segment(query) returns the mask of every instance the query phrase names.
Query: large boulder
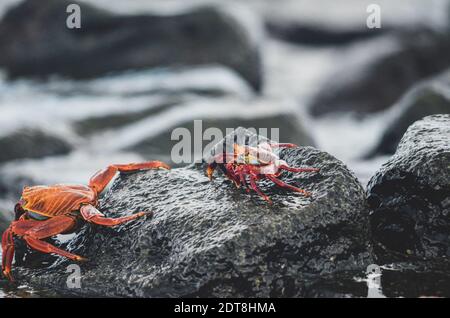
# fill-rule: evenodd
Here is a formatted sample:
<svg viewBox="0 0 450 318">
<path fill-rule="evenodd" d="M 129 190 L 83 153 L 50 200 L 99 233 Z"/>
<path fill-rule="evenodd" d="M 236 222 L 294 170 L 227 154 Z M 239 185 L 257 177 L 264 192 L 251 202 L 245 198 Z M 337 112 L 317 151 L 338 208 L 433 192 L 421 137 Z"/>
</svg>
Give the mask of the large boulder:
<svg viewBox="0 0 450 318">
<path fill-rule="evenodd" d="M 374 40 L 379 52 L 378 57 L 367 59 L 362 62 L 355 63 L 351 60 L 346 63 L 342 63 L 342 67 L 338 67 L 335 74 L 331 76 L 322 86 L 310 106 L 310 113 L 317 117 L 333 113 L 348 112 L 360 115 L 381 111 L 394 104 L 406 91 L 419 81 L 450 67 L 450 38 L 448 33 L 435 32 L 426 30 L 414 32 L 402 32 L 393 37 L 394 43 L 394 49 L 387 49 L 383 52 L 385 46 L 389 46 L 387 39 L 383 42 L 379 39 Z M 354 63 L 356 66 L 349 66 L 348 63 Z"/>
<path fill-rule="evenodd" d="M 238 189 L 222 175 L 218 175 L 211 183 L 205 175 L 205 164 L 197 164 L 168 171 L 157 170 L 121 175 L 101 201 L 100 210 L 113 217 L 141 210 L 154 211 L 153 219 L 143 219 L 115 228 L 107 228 L 85 224 L 75 237 L 54 242 L 58 245 L 90 258 L 89 262 L 81 264 L 81 289 L 72 289 L 67 286 L 66 266 L 72 262 L 25 250 L 18 241 L 15 272 L 17 280 L 39 288 L 48 288 L 62 295 L 155 297 L 160 296 L 205 296 L 228 297 L 255 296 L 259 297 L 296 296 L 305 294 L 305 287 L 312 279 L 348 270 L 361 270 L 371 263 L 370 248 L 368 242 L 368 217 L 364 191 L 356 178 L 340 161 L 328 154 L 309 147 L 282 150 L 281 157 L 292 166 L 313 166 L 321 169 L 320 173 L 283 174 L 282 180 L 312 192 L 311 199 L 264 182 L 260 186 L 273 199 L 273 205 L 269 205 L 255 194 Z M 239 129 L 227 137 L 229 141 L 235 134 L 256 136 L 243 129 Z"/>
<path fill-rule="evenodd" d="M 258 92 L 262 87 L 261 64 L 258 47 L 248 30 L 232 16 L 212 7 L 202 7 L 188 12 L 170 16 L 160 15 L 116 15 L 94 7 L 82 2 L 65 0 L 27 0 L 7 12 L 0 24 L 0 67 L 5 68 L 11 77 L 26 76 L 44 76 L 56 74 L 79 79 L 94 77 L 117 71 L 155 67 L 216 64 L 227 66 L 242 76 Z M 81 8 L 81 29 L 70 29 L 65 25 L 69 14 L 65 12 L 68 4 L 79 4 Z"/>
<path fill-rule="evenodd" d="M 39 158 L 49 156 L 67 154 L 72 150 L 71 144 L 57 136 L 50 134 L 39 129 L 26 128 L 24 129 L 20 129 L 4 136 L 0 137 L 0 163 L 16 159 L 33 158 Z"/>
<path fill-rule="evenodd" d="M 379 155 L 394 154 L 399 142 L 409 126 L 418 120 L 429 115 L 440 114 L 450 114 L 450 69 L 440 76 L 434 79 L 426 81 L 418 85 L 406 93 L 400 100 L 387 114 L 388 120 L 387 128 L 382 135 L 380 140 L 373 149 L 368 153 L 367 157 L 373 157 Z"/>
<path fill-rule="evenodd" d="M 382 166 L 369 182 L 367 191 L 371 214 L 370 219 L 372 234 L 375 244 L 375 251 L 380 263 L 385 263 L 401 260 L 415 261 L 419 260 L 436 261 L 447 264 L 450 253 L 450 115 L 434 115 L 427 117 L 413 124 L 407 131 L 403 137 L 394 156 Z"/>
</svg>

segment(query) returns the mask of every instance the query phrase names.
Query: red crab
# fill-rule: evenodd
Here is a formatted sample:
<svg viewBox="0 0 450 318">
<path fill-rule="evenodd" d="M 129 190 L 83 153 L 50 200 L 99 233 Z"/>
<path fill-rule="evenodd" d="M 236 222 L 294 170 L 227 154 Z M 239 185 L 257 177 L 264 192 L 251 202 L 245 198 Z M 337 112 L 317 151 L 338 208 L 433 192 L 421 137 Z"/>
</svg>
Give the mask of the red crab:
<svg viewBox="0 0 450 318">
<path fill-rule="evenodd" d="M 270 180 L 277 185 L 302 194 L 309 197 L 312 194 L 304 190 L 288 184 L 278 179 L 283 170 L 294 172 L 318 172 L 320 169 L 307 167 L 299 168 L 289 167 L 287 163 L 279 158 L 274 152 L 272 148 L 291 148 L 298 147 L 297 145 L 288 143 L 270 143 L 264 142 L 255 147 L 249 146 L 244 146 L 234 143 L 233 146 L 233 153 L 228 153 L 224 152 L 213 156 L 211 161 L 208 166 L 206 173 L 211 181 L 215 170 L 218 166 L 230 180 L 233 181 L 238 188 L 242 186 L 249 192 L 250 191 L 248 181 L 251 188 L 270 204 L 272 203 L 271 199 L 261 191 L 256 182 L 261 179 L 265 178 Z"/>
<path fill-rule="evenodd" d="M 2 236 L 2 271 L 7 278 L 12 281 L 11 267 L 14 255 L 14 246 L 13 235 L 20 237 L 32 248 L 44 253 L 52 253 L 66 257 L 72 260 L 81 261 L 85 260 L 83 257 L 67 252 L 52 245 L 43 240 L 55 235 L 69 232 L 74 229 L 77 219 L 83 219 L 88 222 L 105 226 L 114 226 L 151 213 L 141 212 L 132 215 L 116 218 L 107 218 L 96 208 L 99 195 L 118 172 L 131 172 L 140 170 L 161 168 L 170 169 L 165 163 L 157 161 L 151 162 L 112 165 L 96 173 L 90 180 L 88 186 L 82 185 L 61 185 L 25 187 L 20 200 L 15 206 L 16 220 L 12 222 Z"/>
</svg>

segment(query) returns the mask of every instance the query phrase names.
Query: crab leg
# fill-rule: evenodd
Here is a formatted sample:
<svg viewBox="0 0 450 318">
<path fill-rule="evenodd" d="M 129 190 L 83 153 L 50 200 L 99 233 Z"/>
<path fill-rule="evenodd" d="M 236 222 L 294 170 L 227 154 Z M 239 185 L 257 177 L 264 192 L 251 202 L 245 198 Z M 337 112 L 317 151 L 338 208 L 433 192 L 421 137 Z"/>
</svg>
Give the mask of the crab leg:
<svg viewBox="0 0 450 318">
<path fill-rule="evenodd" d="M 11 267 L 14 256 L 14 244 L 11 226 L 3 233 L 2 240 L 2 270 L 4 275 L 11 281 L 13 281 L 13 278 L 11 272 Z"/>
<path fill-rule="evenodd" d="M 3 273 L 8 279 L 13 280 L 11 273 L 11 267 L 14 255 L 14 249 L 13 234 L 23 238 L 31 248 L 32 248 L 45 253 L 52 253 L 66 257 L 70 259 L 80 261 L 85 259 L 81 257 L 58 248 L 46 242 L 41 240 L 64 232 L 71 229 L 75 224 L 75 218 L 68 216 L 57 216 L 45 221 L 26 220 L 22 218 L 17 221 L 13 221 L 8 229 L 4 233 L 2 239 L 2 246 L 3 252 L 2 267 Z"/>
<path fill-rule="evenodd" d="M 270 204 L 272 204 L 272 200 L 266 195 L 262 192 L 256 183 L 257 179 L 257 177 L 255 173 L 250 170 L 248 170 L 249 174 L 249 179 L 251 188 L 261 196 L 266 201 Z"/>
<path fill-rule="evenodd" d="M 213 157 L 207 167 L 206 172 L 207 177 L 211 180 L 212 180 L 213 174 L 219 163 L 230 163 L 234 162 L 235 155 L 227 153 L 223 152 L 225 153 L 218 154 Z M 234 181 L 230 174 L 228 177 L 232 180 Z"/>
<path fill-rule="evenodd" d="M 247 192 L 250 192 L 246 179 L 245 172 L 243 167 L 238 167 L 238 172 L 237 170 L 240 180 L 240 182 L 244 188 L 245 188 Z"/>
<path fill-rule="evenodd" d="M 58 248 L 42 240 L 43 239 L 62 233 L 74 227 L 76 223 L 74 217 L 64 215 L 60 215 L 44 221 L 39 221 L 38 224 L 22 233 L 21 228 L 21 222 L 28 222 L 28 220 L 22 221 L 18 221 L 14 230 L 14 234 L 22 236 L 29 246 L 39 251 L 46 253 L 52 253 L 63 256 L 72 260 L 81 261 L 86 260 L 82 257 L 71 253 Z"/>
<path fill-rule="evenodd" d="M 241 185 L 240 180 L 236 170 L 234 164 L 230 162 L 231 163 L 226 164 L 226 165 L 224 169 L 225 170 L 224 173 L 226 174 L 227 178 L 234 182 L 235 185 L 238 189 Z"/>
<path fill-rule="evenodd" d="M 109 182 L 113 179 L 117 172 L 131 172 L 143 170 L 162 168 L 165 169 L 171 169 L 168 165 L 162 162 L 158 161 L 149 161 L 151 162 L 137 163 L 125 164 L 121 164 L 111 165 L 104 169 L 98 172 L 90 179 L 89 186 L 93 189 L 98 193 L 101 193 L 105 189 Z"/>
<path fill-rule="evenodd" d="M 297 192 L 301 193 L 306 196 L 311 196 L 311 193 L 299 188 L 295 187 L 284 182 L 272 175 L 268 174 L 267 173 L 266 177 L 276 184 L 280 186 L 291 190 Z"/>
<path fill-rule="evenodd" d="M 295 172 L 299 173 L 300 172 L 318 172 L 321 170 L 317 168 L 298 168 L 290 167 L 286 165 L 280 165 L 279 168 L 287 171 Z"/>
<path fill-rule="evenodd" d="M 25 221 L 23 214 L 18 221 L 13 221 L 9 227 L 4 231 L 2 238 L 2 269 L 3 273 L 9 280 L 13 281 L 13 278 L 11 274 L 11 268 L 12 262 L 14 258 L 14 242 L 13 237 L 14 231 L 17 225 L 20 224 L 20 229 L 24 232 L 28 230 L 37 225 L 40 221 L 30 220 Z"/>
<path fill-rule="evenodd" d="M 108 218 L 93 206 L 91 205 L 85 205 L 81 207 L 80 212 L 83 218 L 88 222 L 100 225 L 107 226 L 113 226 L 121 224 L 135 219 L 147 215 L 151 215 L 153 212 L 139 212 L 133 215 L 116 218 Z"/>
</svg>

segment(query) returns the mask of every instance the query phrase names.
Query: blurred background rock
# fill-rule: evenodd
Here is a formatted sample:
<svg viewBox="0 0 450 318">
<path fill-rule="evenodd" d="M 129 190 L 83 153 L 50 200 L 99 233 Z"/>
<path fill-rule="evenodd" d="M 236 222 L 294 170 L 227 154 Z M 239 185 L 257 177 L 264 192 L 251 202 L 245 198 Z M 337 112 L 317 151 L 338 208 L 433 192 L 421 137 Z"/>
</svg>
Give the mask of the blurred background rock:
<svg viewBox="0 0 450 318">
<path fill-rule="evenodd" d="M 363 185 L 395 149 L 406 128 L 416 120 L 427 115 L 450 112 L 450 6 L 447 0 L 377 1 L 381 9 L 382 29 L 368 29 L 366 25 L 368 1 L 356 0 L 349 1 L 263 0 L 181 0 L 139 1 L 102 0 L 76 1 L 54 0 L 3 0 L 0 5 L 0 229 L 12 217 L 13 203 L 17 200 L 23 185 L 60 182 L 85 183 L 93 172 L 113 162 L 160 159 L 170 162 L 170 151 L 176 142 L 171 140 L 171 131 L 177 127 L 192 128 L 194 119 L 203 119 L 203 127 L 235 128 L 239 126 L 262 128 L 279 128 L 281 141 L 315 146 L 332 154 L 346 163 L 356 174 Z M 79 3 L 81 7 L 81 29 L 70 30 L 65 25 L 68 3 Z"/>
</svg>

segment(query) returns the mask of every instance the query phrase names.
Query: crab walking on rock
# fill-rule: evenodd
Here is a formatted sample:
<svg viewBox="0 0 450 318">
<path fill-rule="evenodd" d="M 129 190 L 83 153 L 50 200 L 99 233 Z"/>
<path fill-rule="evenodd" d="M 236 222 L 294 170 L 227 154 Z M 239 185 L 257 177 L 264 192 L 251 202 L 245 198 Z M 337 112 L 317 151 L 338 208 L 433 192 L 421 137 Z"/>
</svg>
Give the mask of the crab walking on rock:
<svg viewBox="0 0 450 318">
<path fill-rule="evenodd" d="M 290 167 L 286 161 L 282 160 L 273 152 L 273 148 L 293 148 L 299 146 L 289 143 L 272 143 L 264 142 L 255 147 L 246 145 L 233 144 L 233 153 L 223 152 L 213 156 L 207 168 L 206 173 L 210 180 L 212 180 L 213 173 L 218 166 L 222 171 L 238 188 L 242 186 L 249 192 L 251 188 L 270 204 L 272 203 L 271 199 L 261 191 L 256 182 L 261 179 L 266 178 L 282 188 L 286 188 L 292 191 L 298 192 L 306 196 L 312 196 L 309 192 L 291 185 L 287 184 L 278 178 L 281 174 L 283 170 L 294 172 L 319 172 L 319 169 L 306 167 L 302 168 L 298 168 Z"/>
<path fill-rule="evenodd" d="M 113 218 L 105 217 L 97 208 L 99 195 L 118 172 L 131 172 L 156 168 L 171 169 L 167 164 L 157 161 L 150 162 L 112 165 L 95 174 L 90 180 L 89 185 L 61 185 L 25 187 L 20 200 L 15 206 L 16 220 L 12 222 L 2 236 L 2 268 L 3 274 L 12 281 L 11 267 L 14 256 L 14 246 L 13 235 L 23 238 L 30 247 L 44 253 L 52 253 L 66 257 L 72 260 L 81 261 L 85 260 L 84 258 L 58 248 L 42 240 L 55 235 L 68 232 L 75 227 L 77 219 L 81 218 L 88 222 L 105 226 L 114 226 L 152 213 L 150 212 L 141 212 L 128 216 Z"/>
</svg>

